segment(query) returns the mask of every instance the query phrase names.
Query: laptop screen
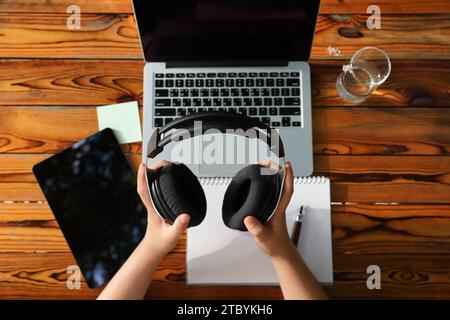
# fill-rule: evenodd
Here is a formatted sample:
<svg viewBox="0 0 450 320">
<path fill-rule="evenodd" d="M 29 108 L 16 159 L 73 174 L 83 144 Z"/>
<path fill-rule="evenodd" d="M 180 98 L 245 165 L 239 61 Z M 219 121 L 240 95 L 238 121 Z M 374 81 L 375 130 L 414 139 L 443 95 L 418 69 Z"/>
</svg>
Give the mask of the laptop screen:
<svg viewBox="0 0 450 320">
<path fill-rule="evenodd" d="M 204 61 L 287 60 L 307 61 L 309 58 L 320 0 L 165 0 L 161 1 L 133 0 L 136 18 L 146 61 L 157 62 L 186 61 Z"/>
</svg>

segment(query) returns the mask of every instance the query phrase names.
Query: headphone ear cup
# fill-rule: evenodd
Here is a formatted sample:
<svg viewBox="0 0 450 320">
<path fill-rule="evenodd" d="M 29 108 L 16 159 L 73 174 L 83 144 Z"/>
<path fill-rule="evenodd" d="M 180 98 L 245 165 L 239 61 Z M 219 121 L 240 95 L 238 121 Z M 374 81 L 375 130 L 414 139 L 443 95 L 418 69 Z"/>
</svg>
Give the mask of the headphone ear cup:
<svg viewBox="0 0 450 320">
<path fill-rule="evenodd" d="M 264 224 L 268 220 L 276 207 L 281 189 L 280 183 L 277 175 L 261 175 L 261 166 L 255 164 L 246 167 L 240 170 L 232 180 L 229 185 L 225 193 L 222 208 L 222 217 L 225 225 L 232 229 L 243 231 L 247 231 L 243 220 L 250 215 L 255 217 Z"/>
<path fill-rule="evenodd" d="M 190 217 L 189 227 L 197 226 L 203 221 L 206 215 L 206 198 L 202 187 L 198 179 L 186 165 L 179 163 L 170 163 L 160 168 L 155 185 L 159 198 L 166 208 L 164 216 L 168 217 L 168 221 L 173 223 L 177 217 L 183 213 L 188 213 Z"/>
</svg>

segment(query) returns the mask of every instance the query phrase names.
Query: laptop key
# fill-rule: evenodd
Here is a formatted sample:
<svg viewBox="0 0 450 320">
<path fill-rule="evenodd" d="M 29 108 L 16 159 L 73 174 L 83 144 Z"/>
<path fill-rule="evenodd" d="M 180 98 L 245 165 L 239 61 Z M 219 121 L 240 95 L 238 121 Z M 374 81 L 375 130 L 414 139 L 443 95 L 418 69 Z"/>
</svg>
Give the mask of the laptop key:
<svg viewBox="0 0 450 320">
<path fill-rule="evenodd" d="M 269 115 L 273 116 L 278 115 L 278 108 L 272 107 L 270 108 L 269 109 Z"/>
<path fill-rule="evenodd" d="M 252 99 L 250 98 L 244 98 L 243 101 L 243 105 L 246 106 L 252 106 Z"/>
<path fill-rule="evenodd" d="M 271 119 L 268 117 L 262 117 L 261 120 L 262 122 L 269 126 L 270 126 L 271 122 Z"/>
<path fill-rule="evenodd" d="M 168 87 L 174 87 L 174 81 L 172 80 L 165 80 L 165 86 Z"/>
<path fill-rule="evenodd" d="M 271 72 L 270 75 L 270 77 L 278 77 L 279 75 L 279 73 L 277 72 Z"/>
<path fill-rule="evenodd" d="M 300 104 L 300 99 L 298 98 L 284 98 L 284 105 L 287 106 L 299 106 Z"/>
<path fill-rule="evenodd" d="M 299 77 L 300 75 L 300 73 L 298 72 L 291 72 L 290 75 L 292 77 Z"/>
<path fill-rule="evenodd" d="M 172 100 L 172 105 L 175 107 L 179 107 L 183 104 L 182 103 L 181 99 L 177 98 Z"/>
<path fill-rule="evenodd" d="M 285 80 L 281 78 L 278 78 L 276 81 L 276 86 L 279 87 L 284 87 L 285 85 Z"/>
<path fill-rule="evenodd" d="M 214 107 L 218 107 L 222 106 L 222 99 L 218 98 L 214 98 L 213 101 L 213 105 Z"/>
<path fill-rule="evenodd" d="M 155 97 L 168 97 L 169 95 L 169 90 L 167 89 L 158 89 L 156 90 L 155 91 Z"/>
<path fill-rule="evenodd" d="M 170 92 L 170 97 L 178 97 L 179 95 L 179 89 L 171 89 Z M 157 89 L 156 91 L 158 91 Z"/>
<path fill-rule="evenodd" d="M 194 98 L 192 101 L 194 107 L 200 107 L 202 106 L 202 102 L 200 98 Z"/>
<path fill-rule="evenodd" d="M 274 96 L 280 96 L 280 89 L 278 88 L 272 88 L 271 91 L 271 95 Z"/>
<path fill-rule="evenodd" d="M 184 80 L 176 80 L 175 85 L 175 86 L 179 88 L 184 87 Z"/>
<path fill-rule="evenodd" d="M 171 100 L 169 99 L 156 99 L 155 102 L 155 106 L 158 107 L 162 107 L 171 106 Z"/>
<path fill-rule="evenodd" d="M 269 96 L 270 96 L 270 89 L 266 88 L 262 88 L 264 89 L 261 89 L 261 95 L 266 97 Z"/>
<path fill-rule="evenodd" d="M 249 115 L 252 116 L 256 116 L 257 114 L 257 108 L 249 108 Z"/>
<path fill-rule="evenodd" d="M 281 95 L 284 96 L 290 96 L 290 89 L 288 88 L 282 88 L 281 91 Z"/>
<path fill-rule="evenodd" d="M 210 98 L 204 98 L 203 100 L 202 98 L 202 103 L 204 107 L 208 107 L 212 106 L 212 99 Z"/>
<path fill-rule="evenodd" d="M 264 106 L 273 106 L 273 99 L 271 98 L 264 98 Z"/>
<path fill-rule="evenodd" d="M 156 73 L 155 76 L 155 78 L 164 78 L 164 74 L 160 73 Z"/>
<path fill-rule="evenodd" d="M 287 79 L 286 81 L 286 85 L 289 86 L 298 86 L 296 87 L 300 86 L 300 80 L 298 79 Z"/>
<path fill-rule="evenodd" d="M 301 114 L 300 108 L 287 108 L 281 107 L 283 108 L 279 108 L 280 114 L 280 115 L 284 116 L 288 116 L 290 115 L 294 116 L 297 115 L 297 116 Z"/>
<path fill-rule="evenodd" d="M 183 101 L 183 105 L 184 107 L 188 107 L 192 106 L 192 99 L 188 98 L 185 98 L 181 101 Z"/>
<path fill-rule="evenodd" d="M 155 87 L 161 88 L 159 87 L 164 87 L 164 81 L 162 80 L 156 80 L 155 83 Z"/>
<path fill-rule="evenodd" d="M 295 122 L 292 122 L 292 125 L 295 127 L 300 127 L 301 126 L 301 122 L 297 121 L 293 121 Z"/>
<path fill-rule="evenodd" d="M 245 108 L 238 108 L 238 111 L 240 114 L 247 115 L 247 109 Z"/>
<path fill-rule="evenodd" d="M 176 76 L 176 78 L 185 78 L 185 74 L 183 73 L 177 73 Z"/>
<path fill-rule="evenodd" d="M 206 74 L 204 73 L 197 73 L 197 78 L 205 78 L 206 76 Z"/>
<path fill-rule="evenodd" d="M 227 97 L 230 96 L 230 90 L 228 89 L 221 89 L 220 91 L 220 95 L 223 97 Z"/>
<path fill-rule="evenodd" d="M 256 86 L 259 87 L 264 87 L 265 83 L 264 79 L 256 79 Z"/>
<path fill-rule="evenodd" d="M 162 127 L 164 125 L 163 120 L 163 118 L 155 118 L 154 125 L 156 127 Z"/>
<path fill-rule="evenodd" d="M 204 80 L 202 79 L 196 79 L 195 84 L 196 87 L 204 87 Z"/>
<path fill-rule="evenodd" d="M 177 116 L 185 116 L 186 114 L 186 109 L 181 108 L 177 110 Z"/>
<path fill-rule="evenodd" d="M 244 87 L 244 79 L 237 79 L 236 82 L 236 87 Z"/>
<path fill-rule="evenodd" d="M 211 89 L 210 92 L 210 96 L 213 97 L 219 97 L 220 93 L 219 89 Z"/>
<path fill-rule="evenodd" d="M 291 91 L 291 95 L 294 96 L 300 96 L 300 89 L 298 88 L 292 88 Z"/>
<path fill-rule="evenodd" d="M 240 90 L 241 96 L 246 97 L 250 96 L 250 90 L 246 88 L 244 88 Z"/>
<path fill-rule="evenodd" d="M 234 88 L 230 90 L 230 95 L 234 97 L 236 97 L 240 95 L 240 93 L 239 89 Z"/>
<path fill-rule="evenodd" d="M 166 125 L 172 121 L 173 121 L 173 118 L 165 118 L 165 125 Z"/>
<path fill-rule="evenodd" d="M 192 79 L 187 79 L 185 82 L 186 87 L 194 87 L 194 80 Z"/>
<path fill-rule="evenodd" d="M 216 77 L 216 73 L 209 73 L 206 75 L 210 78 L 215 78 Z"/>
<path fill-rule="evenodd" d="M 280 127 L 281 125 L 282 124 L 278 121 L 273 121 L 272 123 L 272 127 Z"/>
<path fill-rule="evenodd" d="M 252 89 L 251 90 L 251 96 L 254 97 L 260 96 L 260 90 L 258 88 L 254 88 Z"/>
<path fill-rule="evenodd" d="M 187 89 L 183 89 L 181 90 L 180 91 L 180 96 L 183 97 L 189 97 L 189 90 Z"/>
<path fill-rule="evenodd" d="M 232 106 L 232 99 L 230 98 L 224 98 L 223 101 L 223 105 L 226 107 L 228 107 Z"/>
<path fill-rule="evenodd" d="M 195 78 L 195 73 L 188 73 L 187 76 L 187 78 Z"/>
<path fill-rule="evenodd" d="M 224 79 L 216 79 L 215 84 L 215 86 L 220 88 L 225 86 L 225 82 Z"/>
<path fill-rule="evenodd" d="M 173 78 L 176 76 L 172 73 L 166 73 L 166 78 Z"/>
<path fill-rule="evenodd" d="M 262 106 L 262 99 L 260 98 L 254 98 L 253 101 L 253 105 L 256 106 Z"/>
<path fill-rule="evenodd" d="M 255 80 L 252 78 L 248 79 L 246 79 L 246 86 L 249 87 L 254 87 L 255 85 Z"/>
<path fill-rule="evenodd" d="M 283 99 L 281 98 L 275 98 L 274 101 L 274 105 L 277 106 L 282 106 L 283 104 Z"/>
<path fill-rule="evenodd" d="M 242 98 L 234 98 L 233 101 L 233 105 L 236 106 L 242 106 L 243 102 L 242 103 Z"/>
<path fill-rule="evenodd" d="M 214 87 L 215 81 L 212 79 L 207 79 L 206 82 L 206 87 Z"/>
<path fill-rule="evenodd" d="M 190 89 L 190 96 L 193 97 L 198 97 L 199 95 L 199 90 L 197 89 Z"/>
<path fill-rule="evenodd" d="M 203 97 L 209 97 L 209 89 L 201 89 L 200 92 L 200 96 Z"/>
<path fill-rule="evenodd" d="M 268 113 L 268 109 L 266 108 L 259 108 L 259 115 L 264 116 L 266 116 Z"/>
<path fill-rule="evenodd" d="M 283 117 L 282 120 L 282 125 L 283 127 L 287 127 L 291 125 L 291 118 L 289 117 Z"/>
<path fill-rule="evenodd" d="M 155 116 L 174 116 L 176 115 L 176 111 L 175 109 L 167 108 L 155 108 Z"/>
</svg>

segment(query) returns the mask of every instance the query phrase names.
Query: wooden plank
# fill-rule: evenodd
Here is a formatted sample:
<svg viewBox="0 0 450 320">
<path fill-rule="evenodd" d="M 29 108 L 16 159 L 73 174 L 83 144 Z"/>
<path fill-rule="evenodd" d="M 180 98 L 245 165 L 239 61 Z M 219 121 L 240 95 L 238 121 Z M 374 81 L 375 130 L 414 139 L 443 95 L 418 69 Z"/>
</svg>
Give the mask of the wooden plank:
<svg viewBox="0 0 450 320">
<path fill-rule="evenodd" d="M 404 106 L 427 107 L 437 106 L 438 107 L 446 107 L 450 106 L 450 67 L 450 61 L 441 60 L 443 61 L 392 61 L 392 70 L 390 75 L 386 82 L 379 87 L 371 96 L 358 106 L 369 106 L 373 107 L 386 106 L 395 106 L 400 107 Z M 342 100 L 339 96 L 336 89 L 336 80 L 341 72 L 343 63 L 338 61 L 315 60 L 310 62 L 311 66 L 312 90 L 312 98 L 314 106 L 347 106 L 351 105 Z"/>
<path fill-rule="evenodd" d="M 410 156 L 315 156 L 315 169 L 314 174 L 331 177 L 332 185 L 331 195 L 334 202 L 360 202 L 365 203 L 369 202 L 410 203 L 450 203 L 450 195 L 448 182 L 450 163 L 450 157 Z M 32 166 L 51 155 L 30 155 L 12 154 L 0 156 L 0 201 L 41 201 L 45 199 L 31 171 Z M 136 169 L 141 160 L 141 156 L 137 154 L 127 154 Z"/>
<path fill-rule="evenodd" d="M 332 208 L 333 228 L 333 249 L 335 254 L 433 254 L 450 255 L 450 205 L 394 205 L 352 204 L 346 205 L 334 204 Z M 37 252 L 66 253 L 70 251 L 56 221 L 47 203 L 0 203 L 0 252 L 21 252 L 26 253 Z M 182 254 L 186 249 L 185 235 L 183 235 L 179 243 L 173 252 Z"/>
<path fill-rule="evenodd" d="M 22 14 L 0 13 L 0 32 L 2 36 L 0 40 L 0 57 L 9 57 L 24 58 L 29 57 L 52 58 L 105 58 L 112 59 L 117 58 L 142 59 L 140 44 L 133 16 L 129 15 L 96 15 L 86 14 L 82 16 L 80 30 L 68 29 L 67 24 L 68 14 Z"/>
<path fill-rule="evenodd" d="M 83 13 L 133 13 L 131 1 L 123 0 L 94 1 L 84 0 L 34 0 L 30 4 L 30 0 L 4 0 L 0 2 L 0 12 L 47 13 L 62 13 L 66 12 L 67 7 L 71 5 L 78 5 Z M 383 13 L 400 13 L 404 14 L 413 13 L 435 13 L 450 12 L 450 5 L 448 1 L 443 1 L 437 2 L 434 0 L 400 0 L 395 2 L 387 0 L 379 0 L 375 2 L 372 0 L 321 0 L 320 13 L 338 13 L 342 14 L 357 13 L 366 13 L 367 7 L 374 4 L 378 5 Z"/>
<path fill-rule="evenodd" d="M 350 205 L 332 205 L 333 231 L 333 253 L 338 254 L 428 254 L 435 254 L 450 255 L 450 205 L 361 205 L 354 204 Z"/>
<path fill-rule="evenodd" d="M 332 298 L 407 298 L 412 299 L 423 298 L 448 299 L 450 295 L 450 269 L 449 256 L 433 255 L 417 256 L 419 255 L 334 255 L 335 285 L 326 289 Z M 68 276 L 66 267 L 75 263 L 70 254 L 25 254 L 9 253 L 0 255 L 0 299 L 93 299 L 100 293 L 101 288 L 93 290 L 87 288 L 86 284 L 82 282 L 80 290 L 68 290 L 66 283 Z M 180 254 L 171 254 L 164 260 L 157 271 L 147 294 L 147 298 L 170 299 L 276 299 L 282 298 L 279 287 L 258 286 L 186 286 L 185 281 L 185 256 Z M 368 290 L 366 284 L 367 277 L 366 268 L 374 264 L 381 267 L 381 290 Z"/>
<path fill-rule="evenodd" d="M 375 46 L 385 50 L 391 59 L 450 59 L 450 21 L 449 16 L 444 14 L 428 15 L 390 15 L 382 14 L 381 30 L 367 28 L 368 15 L 323 15 L 319 16 L 316 27 L 316 32 L 311 54 L 311 59 L 349 59 L 357 49 L 367 46 Z M 339 58 L 329 54 L 327 50 L 330 45 L 340 50 Z"/>
<path fill-rule="evenodd" d="M 0 202 L 0 252 L 71 252 L 54 216 L 46 202 L 34 203 L 8 203 Z M 172 252 L 177 253 L 181 253 L 186 251 L 186 236 L 183 234 L 180 241 Z"/>
<path fill-rule="evenodd" d="M 314 107 L 313 112 L 313 130 L 314 150 L 315 154 L 366 155 L 448 155 L 450 148 L 450 133 L 448 129 L 448 124 L 450 120 L 450 108 L 440 109 L 408 108 L 407 111 L 401 108 L 354 108 Z M 0 106 L 0 153 L 54 153 L 98 131 L 97 117 L 95 107 L 22 107 Z M 125 151 L 136 153 L 141 153 L 141 144 L 133 144 L 125 147 Z"/>
<path fill-rule="evenodd" d="M 124 59 L 143 59 L 135 22 L 131 14 L 82 14 L 82 27 L 78 30 L 67 29 L 68 14 L 40 14 L 2 13 L 0 17 L 0 33 L 2 37 L 0 43 L 0 57 L 13 58 L 55 58 Z M 385 50 L 392 59 L 450 59 L 450 40 L 448 36 L 450 27 L 450 14 L 414 15 L 382 14 L 382 30 L 369 30 L 366 24 L 369 14 L 354 14 L 352 15 L 320 15 L 317 20 L 316 33 L 311 55 L 311 59 L 348 59 L 358 49 L 365 46 L 376 46 Z M 327 49 L 331 45 L 341 50 L 340 56 L 329 55 Z"/>
<path fill-rule="evenodd" d="M 143 82 L 143 61 L 131 61 L 103 60 L 99 61 L 73 60 L 0 60 L 0 105 L 100 105 L 137 100 L 142 104 Z M 394 61 L 391 77 L 375 93 L 359 106 L 424 106 L 428 107 L 437 106 L 450 106 L 450 61 Z M 311 61 L 313 106 L 343 106 L 347 105 L 338 95 L 336 89 L 336 80 L 339 75 L 342 63 L 334 61 Z"/>
</svg>

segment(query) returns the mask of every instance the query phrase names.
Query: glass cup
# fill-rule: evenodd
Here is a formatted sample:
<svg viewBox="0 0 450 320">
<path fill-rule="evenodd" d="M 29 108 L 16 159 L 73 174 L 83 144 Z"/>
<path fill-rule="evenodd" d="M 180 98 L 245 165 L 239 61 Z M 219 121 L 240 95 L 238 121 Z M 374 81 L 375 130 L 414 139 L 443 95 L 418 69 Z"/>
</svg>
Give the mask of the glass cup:
<svg viewBox="0 0 450 320">
<path fill-rule="evenodd" d="M 391 63 L 389 58 L 383 50 L 375 47 L 365 47 L 358 50 L 352 57 L 349 64 L 343 66 L 343 70 L 337 80 L 336 85 L 339 96 L 345 101 L 350 103 L 357 104 L 362 102 L 379 86 L 389 77 L 391 70 Z"/>
</svg>

